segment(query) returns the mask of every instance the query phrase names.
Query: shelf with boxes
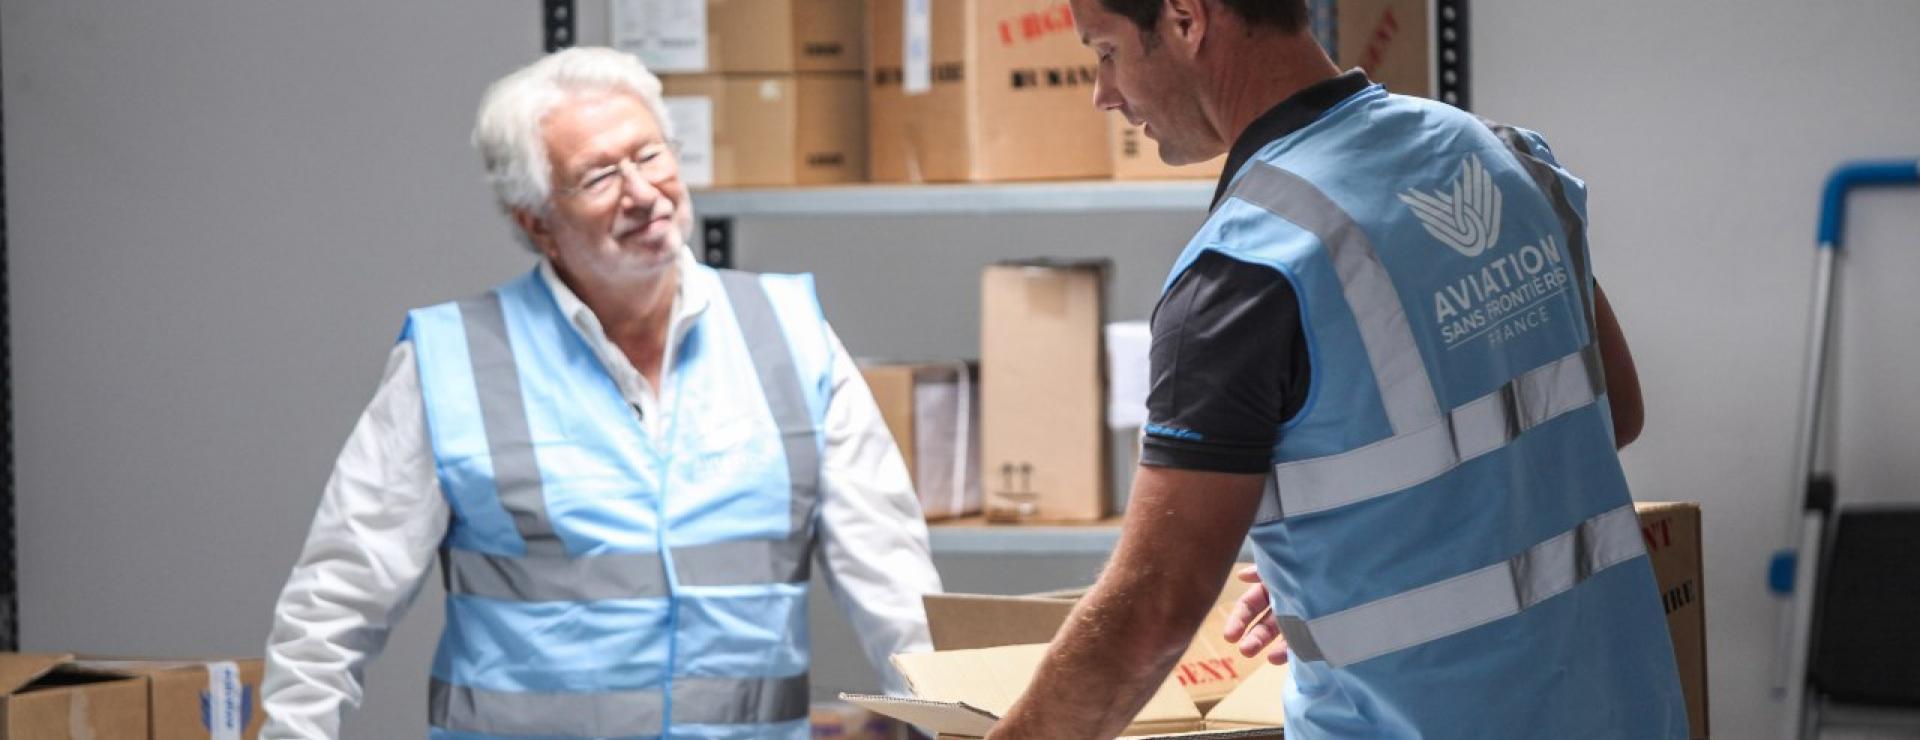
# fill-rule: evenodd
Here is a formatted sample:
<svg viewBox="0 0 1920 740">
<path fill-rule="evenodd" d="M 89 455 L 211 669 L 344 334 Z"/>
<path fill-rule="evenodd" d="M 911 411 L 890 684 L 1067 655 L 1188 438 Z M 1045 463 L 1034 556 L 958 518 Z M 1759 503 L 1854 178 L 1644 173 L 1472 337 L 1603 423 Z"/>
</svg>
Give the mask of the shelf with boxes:
<svg viewBox="0 0 1920 740">
<path fill-rule="evenodd" d="M 1222 160 L 1176 167 L 1160 163 L 1156 143 L 1114 113 L 1090 105 L 1098 69 L 1077 36 L 1068 3 L 1061 0 L 611 0 L 611 43 L 640 55 L 662 77 L 681 152 L 682 179 L 695 188 L 702 258 L 721 267 L 732 265 L 734 218 L 758 216 L 854 216 L 1151 211 L 1189 211 L 1203 207 Z M 1310 0 L 1312 28 L 1342 67 L 1362 67 L 1393 91 L 1467 105 L 1466 0 Z M 566 9 L 548 8 L 548 22 L 572 17 Z"/>
<path fill-rule="evenodd" d="M 1206 209 L 1216 183 L 1210 180 L 1170 180 L 1162 181 L 1075 181 L 898 185 L 870 184 L 827 187 L 712 190 L 694 191 L 695 212 L 703 217 L 784 217 L 1039 213 L 1070 213 L 1168 211 L 1195 213 Z"/>
</svg>

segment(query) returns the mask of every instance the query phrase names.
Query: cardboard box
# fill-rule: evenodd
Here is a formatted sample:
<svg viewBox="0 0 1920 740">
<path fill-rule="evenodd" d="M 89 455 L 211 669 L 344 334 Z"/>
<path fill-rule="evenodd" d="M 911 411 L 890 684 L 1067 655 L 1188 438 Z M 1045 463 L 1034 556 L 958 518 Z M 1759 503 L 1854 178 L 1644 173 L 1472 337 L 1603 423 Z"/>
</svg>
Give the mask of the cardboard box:
<svg viewBox="0 0 1920 740">
<path fill-rule="evenodd" d="M 857 72 L 863 70 L 865 53 L 865 5 L 859 0 L 614 0 L 611 7 L 612 45 L 640 56 L 655 73 L 750 73 Z"/>
<path fill-rule="evenodd" d="M 1636 507 L 1658 587 L 1662 593 L 1694 740 L 1706 740 L 1710 735 L 1699 505 L 1692 503 L 1638 503 Z M 1070 612 L 1079 590 L 1022 596 L 995 596 L 960 594 L 927 595 L 924 600 L 933 645 L 937 652 L 1050 642 Z M 1210 680 L 1184 683 L 1190 698 L 1199 708 L 1206 708 L 1204 697 L 1224 691 L 1228 701 L 1248 694 L 1241 686 L 1266 671 L 1261 657 L 1233 663 L 1230 676 L 1204 671 L 1208 650 L 1238 658 L 1237 650 L 1218 637 L 1225 610 L 1243 589 L 1238 581 L 1230 580 L 1210 615 L 1169 680 L 1180 684 L 1183 675 L 1205 677 Z M 1206 715 L 1210 719 L 1233 716 L 1224 699 Z M 1260 694 L 1269 705 L 1278 693 Z M 967 699 L 973 707 L 988 708 Z M 1189 666 L 1202 670 L 1187 674 Z"/>
<path fill-rule="evenodd" d="M 981 512 L 979 398 L 976 367 L 964 362 L 894 364 L 862 363 L 861 371 L 907 465 L 926 520 L 934 521 L 974 515 Z"/>
<path fill-rule="evenodd" d="M 1084 591 L 1077 589 L 1022 596 L 1003 596 L 968 594 L 930 594 L 923 597 L 935 651 L 973 649 L 1050 642 Z M 1236 687 L 1266 661 L 1262 656 L 1242 657 L 1234 644 L 1222 638 L 1226 619 L 1247 585 L 1230 578 L 1170 676 L 1201 710 L 1207 710 L 1233 692 Z M 1236 571 L 1248 564 L 1236 565 Z"/>
<path fill-rule="evenodd" d="M 982 280 L 982 473 L 987 517 L 1001 521 L 1091 521 L 1106 518 L 1109 509 L 1106 369 L 1103 342 L 1104 294 L 1108 262 L 1031 262 L 995 264 L 985 268 Z"/>
<path fill-rule="evenodd" d="M 811 739 L 816 740 L 900 740 L 904 732 L 902 724 L 889 717 L 845 702 L 817 702 L 810 706 Z"/>
<path fill-rule="evenodd" d="M 1662 596 L 1689 715 L 1691 735 L 1695 740 L 1703 740 L 1710 736 L 1706 650 L 1701 515 L 1698 503 L 1638 503 L 1636 508 L 1641 520 L 1643 536 Z"/>
<path fill-rule="evenodd" d="M 1225 155 L 1204 162 L 1177 166 L 1165 164 L 1159 156 L 1159 144 L 1145 134 L 1144 126 L 1131 126 L 1118 111 L 1108 111 L 1111 155 L 1113 162 L 1113 179 L 1120 180 L 1195 179 L 1218 179 L 1224 167 Z"/>
<path fill-rule="evenodd" d="M 0 740 L 118 740 L 148 737 L 148 683 L 138 676 L 77 666 L 71 654 L 0 653 L 0 726 Z"/>
<path fill-rule="evenodd" d="M 1105 117 L 1092 103 L 1097 58 L 1079 43 L 1067 0 L 943 0 L 914 5 L 927 11 L 922 23 L 909 23 L 906 0 L 870 0 L 870 97 L 873 179 L 882 182 L 999 181 L 1062 178 L 1106 178 L 1111 171 Z M 910 25 L 925 32 L 908 33 Z"/>
<path fill-rule="evenodd" d="M 1337 62 L 1344 69 L 1358 67 L 1366 71 L 1373 81 L 1383 84 L 1390 92 L 1432 98 L 1436 93 L 1432 21 L 1428 0 L 1340 0 L 1338 7 L 1337 36 Z"/>
<path fill-rule="evenodd" d="M 266 719 L 259 691 L 265 667 L 261 659 L 164 659 L 86 658 L 75 663 L 85 668 L 123 673 L 145 677 L 147 685 L 151 740 L 225 740 L 229 738 L 252 740 L 257 737 Z"/>
<path fill-rule="evenodd" d="M 843 694 L 842 699 L 939 733 L 942 738 L 982 738 L 1026 690 L 1044 656 L 1048 645 L 1035 644 L 899 655 L 892 660 L 914 692 L 916 699 Z M 1229 738 L 1281 738 L 1284 718 L 1280 702 L 1272 700 L 1283 692 L 1292 672 L 1286 666 L 1267 666 L 1243 682 L 1238 690 L 1206 713 L 1199 710 L 1171 677 L 1164 681 L 1119 737 L 1135 738 L 1188 737 Z"/>
<path fill-rule="evenodd" d="M 690 187 L 782 186 L 861 182 L 866 174 L 864 90 L 860 76 L 843 74 L 803 74 L 799 75 L 673 76 L 663 78 L 667 103 L 681 141 L 681 175 Z"/>
</svg>

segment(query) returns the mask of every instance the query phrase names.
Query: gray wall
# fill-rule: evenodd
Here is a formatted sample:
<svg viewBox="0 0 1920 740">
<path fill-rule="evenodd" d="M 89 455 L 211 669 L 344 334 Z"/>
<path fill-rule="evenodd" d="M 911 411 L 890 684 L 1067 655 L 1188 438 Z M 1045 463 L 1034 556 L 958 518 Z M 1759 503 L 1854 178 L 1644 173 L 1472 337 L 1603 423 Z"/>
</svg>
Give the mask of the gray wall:
<svg viewBox="0 0 1920 740">
<path fill-rule="evenodd" d="M 403 309 L 468 293 L 528 265 L 492 211 L 464 136 L 483 84 L 538 51 L 535 6 L 522 0 L 294 3 L 229 0 L 0 0 L 9 213 L 22 636 L 26 648 L 161 654 L 258 653 L 278 586 L 293 559 L 334 453 L 370 393 Z M 1638 496 L 1705 502 L 1715 735 L 1761 737 L 1776 718 L 1764 686 L 1774 619 L 1761 574 L 1783 526 L 1816 197 L 1824 172 L 1843 157 L 1920 152 L 1919 4 L 1909 0 L 1563 3 L 1480 0 L 1473 25 L 1476 104 L 1484 114 L 1545 130 L 1562 158 L 1592 181 L 1596 264 L 1634 342 L 1650 402 L 1647 434 L 1625 457 Z M 739 226 L 745 265 L 818 271 L 832 318 L 857 354 L 970 355 L 976 347 L 976 267 L 1000 255 L 1112 254 L 1119 260 L 1112 314 L 1143 317 L 1158 278 L 1198 216 L 747 221 Z M 1845 304 L 1839 462 L 1846 497 L 1914 500 L 1920 403 L 1907 368 L 1920 366 L 1920 301 L 1909 287 L 1920 272 L 1920 202 L 1913 193 L 1856 198 Z M 439 616 L 432 587 L 370 675 L 370 702 L 348 725 L 353 737 L 415 737 L 423 719 L 422 675 Z M 1084 582 L 1098 562 L 948 557 L 940 565 L 955 589 L 1016 591 Z M 843 625 L 817 608 L 822 691 L 868 682 Z M 603 38 L 602 3 L 588 1 L 583 38 Z"/>
</svg>

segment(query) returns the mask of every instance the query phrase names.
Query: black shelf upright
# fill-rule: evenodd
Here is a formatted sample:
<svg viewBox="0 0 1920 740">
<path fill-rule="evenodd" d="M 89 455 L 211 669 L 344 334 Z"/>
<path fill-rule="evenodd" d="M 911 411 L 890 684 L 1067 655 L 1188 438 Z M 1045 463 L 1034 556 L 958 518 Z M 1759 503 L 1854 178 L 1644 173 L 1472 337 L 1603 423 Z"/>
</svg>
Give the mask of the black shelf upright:
<svg viewBox="0 0 1920 740">
<path fill-rule="evenodd" d="M 545 51 L 550 53 L 574 45 L 577 35 L 577 14 L 574 0 L 542 0 L 543 34 Z"/>
<path fill-rule="evenodd" d="M 1436 0 L 1434 27 L 1434 42 L 1438 99 L 1463 110 L 1471 110 L 1469 53 L 1469 0 Z"/>
</svg>

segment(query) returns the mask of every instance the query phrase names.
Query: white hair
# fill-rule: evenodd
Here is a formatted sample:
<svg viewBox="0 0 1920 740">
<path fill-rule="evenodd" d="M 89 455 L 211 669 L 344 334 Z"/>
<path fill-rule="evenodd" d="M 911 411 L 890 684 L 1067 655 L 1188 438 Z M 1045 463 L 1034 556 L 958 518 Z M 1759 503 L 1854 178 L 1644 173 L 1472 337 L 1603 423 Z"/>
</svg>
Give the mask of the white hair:
<svg viewBox="0 0 1920 740">
<path fill-rule="evenodd" d="M 631 95 L 641 101 L 658 122 L 664 135 L 671 141 L 674 130 L 662 99 L 662 84 L 636 56 L 607 47 L 574 47 L 555 52 L 494 82 L 483 95 L 471 140 L 483 157 L 487 179 L 502 210 L 509 214 L 518 209 L 544 215 L 551 190 L 551 167 L 541 125 L 553 109 L 571 97 L 585 93 L 617 92 Z"/>
</svg>

